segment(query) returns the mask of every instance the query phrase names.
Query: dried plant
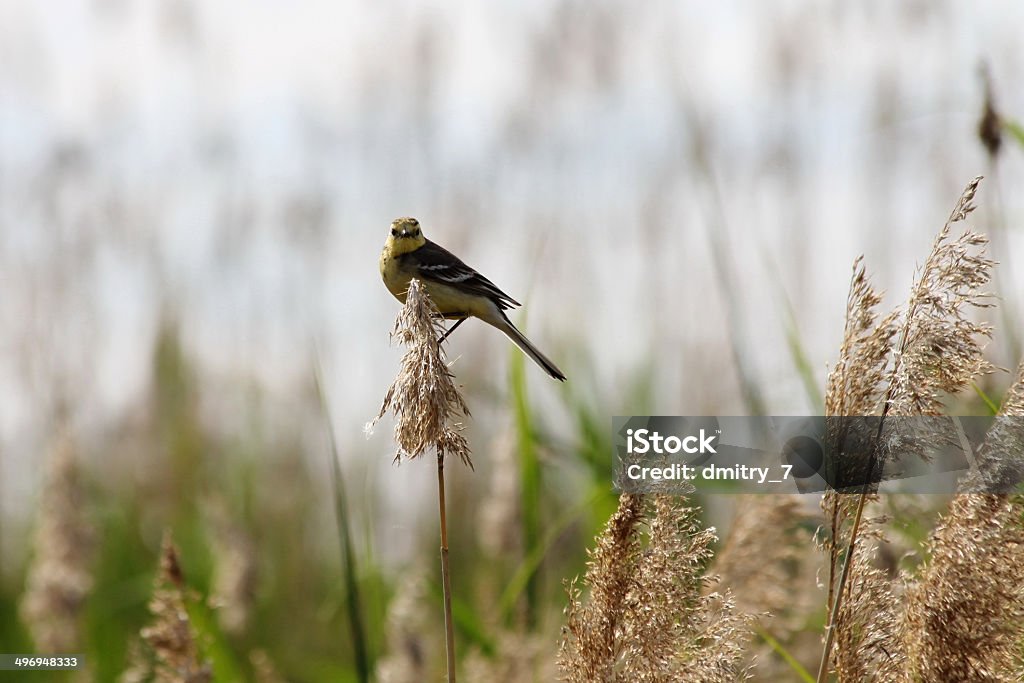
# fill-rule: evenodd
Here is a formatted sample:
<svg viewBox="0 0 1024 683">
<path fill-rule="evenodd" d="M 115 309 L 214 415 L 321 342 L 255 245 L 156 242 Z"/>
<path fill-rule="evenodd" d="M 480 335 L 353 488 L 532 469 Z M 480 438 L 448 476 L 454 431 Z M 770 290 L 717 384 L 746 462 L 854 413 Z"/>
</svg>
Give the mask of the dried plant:
<svg viewBox="0 0 1024 683">
<path fill-rule="evenodd" d="M 377 662 L 376 678 L 381 683 L 418 683 L 429 678 L 428 672 L 431 663 L 428 659 L 429 654 L 438 644 L 427 636 L 432 632 L 431 620 L 426 610 L 427 584 L 423 575 L 415 573 L 402 580 L 388 608 L 386 623 L 387 654 Z"/>
<path fill-rule="evenodd" d="M 742 612 L 757 615 L 777 617 L 809 611 L 799 609 L 800 596 L 792 593 L 793 577 L 802 570 L 803 549 L 811 534 L 801 526 L 812 518 L 799 496 L 777 495 L 748 495 L 738 499 L 736 505 L 737 513 L 728 535 L 714 559 L 713 570 L 720 578 L 720 585 L 735 595 L 736 605 Z"/>
<path fill-rule="evenodd" d="M 658 494 L 649 506 L 641 495 L 622 495 L 618 511 L 610 519 L 591 554 L 585 581 L 591 592 L 585 604 L 578 589 L 571 583 L 567 620 L 558 661 L 563 680 L 579 683 L 597 681 L 733 681 L 747 677 L 742 662 L 742 646 L 749 634 L 750 618 L 737 612 L 730 596 L 703 591 L 710 580 L 703 572 L 711 557 L 715 530 L 701 528 L 694 508 L 685 508 L 678 498 Z"/>
<path fill-rule="evenodd" d="M 392 335 L 407 347 L 398 376 L 387 392 L 378 415 L 371 424 L 370 428 L 390 409 L 396 417 L 395 438 L 400 448 L 394 460 L 399 463 L 403 454 L 410 460 L 432 446 L 437 456 L 438 499 L 440 523 L 442 579 L 445 622 L 447 680 L 451 683 L 455 681 L 454 631 L 451 602 L 452 597 L 448 547 L 444 471 L 445 456 L 456 455 L 472 469 L 470 449 L 458 423 L 452 421 L 460 413 L 469 417 L 469 409 L 454 382 L 445 360 L 439 337 L 443 332 L 440 313 L 418 281 L 414 278 L 409 285 L 404 306 L 397 319 Z"/>
<path fill-rule="evenodd" d="M 1020 497 L 986 493 L 963 493 L 954 497 L 927 544 L 930 559 L 910 581 L 901 633 L 908 660 L 904 681 L 1020 681 L 1021 642 L 1024 637 L 1024 558 L 1024 502 Z M 1020 422 L 1024 415 L 1024 362 L 999 414 L 1002 419 L 991 429 L 977 456 L 982 470 L 987 470 L 992 457 L 1021 459 L 1022 430 Z M 967 488 L 974 488 L 978 482 L 968 479 Z M 1005 462 L 999 459 L 997 468 Z"/>
<path fill-rule="evenodd" d="M 846 495 L 831 489 L 822 497 L 821 506 L 827 521 L 827 533 L 820 538 L 821 549 L 828 555 L 827 604 L 830 610 L 818 680 L 822 681 L 833 661 L 832 644 L 836 641 L 835 667 L 848 675 L 872 668 L 879 660 L 878 645 L 885 642 L 885 632 L 894 624 L 891 615 L 882 615 L 874 622 L 876 610 L 891 602 L 890 580 L 869 565 L 875 553 L 875 543 L 882 538 L 879 519 L 863 517 L 864 506 L 874 497 L 866 491 L 860 496 Z M 847 305 L 845 329 L 838 362 L 829 375 L 825 398 L 826 414 L 830 417 L 872 415 L 883 412 L 886 401 L 886 377 L 891 378 L 891 360 L 899 313 L 893 310 L 879 321 L 877 310 L 882 298 L 868 282 L 863 259 L 859 257 L 854 264 Z M 840 566 L 859 568 L 847 584 Z M 846 434 L 828 434 L 832 444 L 844 442 Z M 841 596 L 845 590 L 858 593 L 844 605 Z M 848 426 L 846 421 L 830 420 L 830 428 Z M 856 542 L 859 533 L 866 537 L 859 547 Z"/>
<path fill-rule="evenodd" d="M 886 542 L 882 530 L 887 520 L 882 517 L 866 517 L 862 523 L 857 541 L 853 546 L 852 566 L 847 582 L 842 606 L 835 618 L 833 630 L 836 635 L 835 658 L 835 670 L 840 681 L 857 681 L 868 680 L 893 681 L 902 667 L 904 656 L 896 638 L 898 619 L 898 603 L 895 584 L 887 571 L 877 566 L 876 561 L 879 545 Z"/>
<path fill-rule="evenodd" d="M 556 680 L 557 674 L 554 668 L 554 662 L 550 654 L 550 643 L 545 637 L 535 633 L 530 634 L 507 631 L 501 631 L 496 638 L 496 652 L 494 657 L 486 657 L 476 650 L 467 656 L 464 668 L 465 678 L 471 681 L 487 681 L 491 683 L 534 683 L 538 681 Z"/>
<path fill-rule="evenodd" d="M 94 531 L 85 512 L 85 498 L 70 436 L 65 433 L 59 436 L 50 458 L 49 470 L 40 503 L 41 514 L 35 534 L 35 553 L 27 575 L 25 593 L 20 606 L 21 615 L 39 652 L 50 653 L 78 653 L 82 644 L 81 617 L 84 604 L 93 586 L 93 577 L 90 570 L 94 547 Z"/>
<path fill-rule="evenodd" d="M 987 433 L 984 445 L 979 449 L 977 466 L 973 468 L 960 487 L 962 493 L 986 492 L 1007 494 L 1012 492 L 1024 478 L 1024 423 L 1021 419 L 1024 414 L 1024 361 L 1018 367 L 1016 378 L 1005 396 L 999 412 Z"/>
<path fill-rule="evenodd" d="M 415 278 L 409 285 L 404 306 L 396 321 L 392 336 L 408 348 L 402 359 L 400 372 L 388 390 L 378 414 L 370 424 L 371 429 L 390 409 L 396 417 L 394 434 L 400 449 L 394 458 L 398 463 L 404 455 L 408 460 L 416 457 L 433 446 L 440 456 L 455 455 L 472 468 L 471 455 L 467 441 L 461 433 L 461 425 L 453 422 L 459 413 L 469 417 L 469 409 L 454 382 L 445 360 L 444 349 L 437 341 L 444 331 L 438 310 Z"/>
<path fill-rule="evenodd" d="M 969 183 L 934 242 L 931 252 L 917 276 L 909 299 L 899 343 L 895 351 L 893 376 L 888 404 L 890 415 L 942 415 L 942 395 L 960 391 L 979 375 L 991 370 L 991 365 L 982 357 L 983 341 L 993 333 L 990 324 L 972 322 L 967 316 L 967 308 L 992 308 L 991 294 L 981 291 L 991 278 L 991 269 L 996 264 L 984 254 L 988 239 L 968 229 L 956 240 L 949 240 L 950 227 L 966 218 L 975 208 L 973 202 L 981 176 Z"/>
<path fill-rule="evenodd" d="M 168 531 L 164 536 L 161 547 L 160 569 L 155 584 L 155 589 L 149 605 L 153 620 L 150 625 L 142 629 L 141 636 L 151 649 L 155 660 L 154 671 L 157 681 L 164 683 L 206 683 L 212 680 L 212 670 L 209 663 L 202 660 L 196 636 L 186 609 L 187 589 L 180 565 L 178 553 Z"/>
<path fill-rule="evenodd" d="M 491 557 L 519 557 L 522 552 L 522 529 L 519 521 L 521 501 L 519 463 L 517 459 L 515 433 L 510 429 L 505 429 L 495 438 L 489 453 L 492 470 L 491 479 L 486 497 L 480 503 L 478 519 L 478 541 L 484 552 Z"/>
<path fill-rule="evenodd" d="M 983 340 L 991 335 L 991 326 L 969 320 L 967 309 L 990 307 L 989 295 L 981 290 L 989 281 L 994 263 L 984 255 L 986 238 L 969 230 L 953 241 L 949 236 L 953 225 L 966 219 L 974 208 L 973 200 L 981 177 L 976 178 L 968 185 L 933 243 L 931 252 L 915 279 L 895 346 L 891 346 L 897 319 L 892 313 L 876 325 L 874 310 L 880 299 L 866 282 L 859 258 L 855 265 L 840 361 L 830 375 L 825 404 L 830 415 L 881 414 L 877 437 L 882 437 L 886 417 L 942 415 L 942 396 L 964 389 L 977 376 L 992 369 L 982 356 Z M 861 680 L 867 675 L 895 681 L 907 655 L 898 634 L 899 616 L 894 610 L 898 589 L 886 572 L 872 565 L 879 543 L 884 542 L 881 520 L 864 517 L 865 507 L 875 499 L 869 482 L 881 454 L 872 446 L 867 478 L 860 496 L 848 496 L 829 491 L 821 502 L 829 522 L 829 534 L 822 543 L 829 556 L 829 618 L 818 680 L 823 681 L 832 662 L 832 642 L 836 642 L 835 669 L 843 680 Z M 927 442 L 926 437 L 903 443 L 904 448 Z M 836 575 L 842 558 L 843 570 Z"/>
<path fill-rule="evenodd" d="M 641 540 L 639 525 L 644 515 L 644 496 L 625 494 L 620 497 L 618 508 L 598 537 L 596 546 L 591 552 L 584 582 L 590 591 L 588 603 L 581 602 L 581 592 L 573 581 L 569 587 L 569 605 L 567 609 L 567 627 L 560 647 L 559 666 L 566 680 L 574 682 L 615 680 L 616 664 L 621 655 L 619 641 L 623 627 L 625 597 L 632 585 L 640 554 Z"/>
<path fill-rule="evenodd" d="M 257 559 L 255 543 L 249 532 L 238 522 L 230 518 L 226 505 L 222 500 L 216 499 L 207 504 L 207 513 L 214 541 L 212 593 L 208 603 L 217 610 L 218 621 L 225 632 L 236 636 L 243 634 L 249 624 L 255 600 L 257 577 Z"/>
<path fill-rule="evenodd" d="M 862 257 L 858 257 L 854 263 L 846 311 L 845 329 L 837 364 L 829 374 L 826 392 L 826 416 L 874 415 L 881 411 L 882 384 L 885 379 L 892 349 L 892 341 L 897 332 L 898 311 L 892 311 L 879 322 L 877 308 L 881 301 L 881 294 L 875 291 L 868 280 Z"/>
</svg>

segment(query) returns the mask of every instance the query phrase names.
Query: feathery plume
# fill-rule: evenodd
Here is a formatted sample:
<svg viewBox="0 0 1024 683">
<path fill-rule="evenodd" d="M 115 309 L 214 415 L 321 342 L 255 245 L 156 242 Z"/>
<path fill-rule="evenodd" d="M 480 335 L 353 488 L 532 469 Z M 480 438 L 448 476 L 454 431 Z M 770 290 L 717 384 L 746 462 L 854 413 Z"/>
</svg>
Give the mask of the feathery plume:
<svg viewBox="0 0 1024 683">
<path fill-rule="evenodd" d="M 433 632 L 433 623 L 426 609 L 427 587 L 425 578 L 418 573 L 401 581 L 387 610 L 386 624 L 387 654 L 378 661 L 376 677 L 380 683 L 417 683 L 430 679 L 428 655 L 436 649 L 437 642 L 426 635 Z"/>
<path fill-rule="evenodd" d="M 451 423 L 460 412 L 469 417 L 469 410 L 453 380 L 445 360 L 439 336 L 442 332 L 441 315 L 418 280 L 412 278 L 407 290 L 405 303 L 392 332 L 408 349 L 402 359 L 402 366 L 398 376 L 387 392 L 378 415 L 369 425 L 370 429 L 390 408 L 395 416 L 395 438 L 400 448 L 394 460 L 399 463 L 403 454 L 412 460 L 432 445 L 437 456 L 438 501 L 440 522 L 442 581 L 445 621 L 447 681 L 452 683 L 456 681 L 454 631 L 444 476 L 445 456 L 456 455 L 472 469 L 470 450 L 459 423 Z"/>
<path fill-rule="evenodd" d="M 882 529 L 887 520 L 881 517 L 863 519 L 853 551 L 852 565 L 843 602 L 833 627 L 836 634 L 834 662 L 839 681 L 873 680 L 894 681 L 902 667 L 904 657 L 896 637 L 898 619 L 896 594 L 893 579 L 876 562 L 879 546 L 886 541 Z"/>
<path fill-rule="evenodd" d="M 469 409 L 456 386 L 446 363 L 443 347 L 436 340 L 444 333 L 439 312 L 418 281 L 414 279 L 409 286 L 404 307 L 396 321 L 392 336 L 408 348 L 402 359 L 399 375 L 387 391 L 378 414 L 370 424 L 371 429 L 390 409 L 396 417 L 394 432 L 399 448 L 394 461 L 399 462 L 403 456 L 413 460 L 432 445 L 442 458 L 447 455 L 456 455 L 467 465 L 472 467 L 470 449 L 459 424 L 452 422 L 459 413 L 469 417 Z"/>
<path fill-rule="evenodd" d="M 743 661 L 743 643 L 749 636 L 750 618 L 737 614 L 731 594 L 705 593 L 704 588 L 718 580 L 704 575 L 704 569 L 713 556 L 712 546 L 717 539 L 714 528 L 702 528 L 697 515 L 698 509 L 685 507 L 679 498 L 666 495 L 654 496 L 654 515 L 648 530 L 649 541 L 637 568 L 634 587 L 627 597 L 624 647 L 625 681 L 678 681 L 708 683 L 740 680 L 746 677 Z"/>
<path fill-rule="evenodd" d="M 829 489 L 822 498 L 821 507 L 827 521 L 827 533 L 820 537 L 819 544 L 828 557 L 827 606 L 833 611 L 837 600 L 841 601 L 834 622 L 828 624 L 821 674 L 833 665 L 847 673 L 870 669 L 877 664 L 878 643 L 884 642 L 884 631 L 894 623 L 890 614 L 879 614 L 878 623 L 872 622 L 876 611 L 891 603 L 891 580 L 870 565 L 875 553 L 875 543 L 882 538 L 879 520 L 863 516 L 863 506 L 875 500 L 875 496 L 865 493 L 866 499 Z M 829 374 L 825 397 L 826 415 L 831 418 L 881 414 L 884 409 L 887 379 L 891 379 L 891 356 L 899 313 L 896 309 L 879 320 L 877 310 L 882 298 L 869 283 L 861 256 L 854 263 L 847 304 L 844 334 L 837 364 Z M 856 424 L 852 421 L 832 419 L 827 422 L 829 432 L 826 436 L 835 452 L 853 435 L 845 433 Z M 840 456 L 834 466 L 845 473 L 852 467 L 855 476 L 863 477 L 863 458 L 849 463 Z M 846 587 L 841 585 L 840 566 L 852 546 L 852 571 Z M 841 593 L 857 591 L 859 597 L 848 598 L 843 603 Z M 854 528 L 858 529 L 861 541 L 851 540 Z"/>
<path fill-rule="evenodd" d="M 865 505 L 877 499 L 866 490 L 856 499 L 830 492 L 822 499 L 822 508 L 829 514 L 831 535 L 823 544 L 829 554 L 829 604 L 834 605 L 834 622 L 829 625 L 818 680 L 822 680 L 832 660 L 841 680 L 984 680 L 985 667 L 976 666 L 968 642 L 955 643 L 955 637 L 929 638 L 931 616 L 949 627 L 951 602 L 964 612 L 962 635 L 977 626 L 974 618 L 984 612 L 991 618 L 994 610 L 985 612 L 985 598 L 964 605 L 983 590 L 976 574 L 986 574 L 994 583 L 1005 582 L 1012 577 L 978 569 L 969 538 L 983 532 L 971 504 L 954 500 L 948 518 L 936 531 L 931 544 L 934 558 L 918 583 L 899 587 L 872 560 L 884 539 L 881 520 L 861 519 Z M 931 252 L 914 281 L 892 359 L 886 392 L 881 404 L 883 420 L 901 416 L 941 416 L 943 395 L 964 389 L 976 377 L 992 369 L 982 355 L 982 339 L 992 336 L 990 326 L 969 321 L 967 309 L 993 306 L 982 289 L 989 281 L 994 263 L 984 255 L 986 238 L 968 229 L 955 241 L 948 237 L 953 224 L 965 220 L 973 210 L 980 176 L 970 182 L 934 241 Z M 891 424 L 880 423 L 878 434 L 885 443 L 891 434 L 901 438 L 900 446 L 927 455 L 927 442 L 949 437 L 931 428 L 946 422 L 924 423 L 924 433 L 896 434 Z M 879 406 L 880 390 L 859 392 L 868 399 L 845 402 L 842 395 L 826 396 L 826 405 L 834 410 L 852 404 Z M 1011 550 L 1020 546 L 1016 534 L 1021 526 L 1018 521 L 995 524 L 1007 534 L 1004 540 Z M 849 536 L 843 573 L 837 583 L 841 539 Z M 895 612 L 896 596 L 903 591 L 912 597 L 905 612 Z M 848 390 L 850 381 L 829 382 L 829 392 Z M 974 588 L 957 595 L 969 582 L 968 571 L 976 573 Z M 873 373 L 870 386 L 878 387 L 881 373 Z M 1006 613 L 1015 618 L 1019 613 L 1012 602 Z M 886 347 L 892 342 L 892 331 L 886 330 Z M 830 643 L 836 641 L 835 659 L 831 658 Z M 851 328 L 849 306 L 846 327 Z M 1011 566 L 1022 565 L 1016 558 Z"/>
<path fill-rule="evenodd" d="M 522 552 L 521 524 L 519 520 L 521 499 L 519 463 L 515 449 L 515 435 L 512 430 L 506 429 L 499 433 L 490 450 L 492 473 L 488 493 L 480 505 L 478 529 L 478 542 L 485 553 L 491 557 L 518 557 Z"/>
<path fill-rule="evenodd" d="M 854 263 L 846 311 L 844 335 L 837 364 L 829 374 L 826 392 L 826 415 L 835 416 L 874 415 L 881 411 L 882 386 L 885 379 L 899 311 L 892 311 L 879 322 L 877 308 L 881 302 L 881 294 L 875 291 L 868 280 L 862 256 L 858 256 Z"/>
<path fill-rule="evenodd" d="M 798 495 L 748 495 L 739 499 L 736 504 L 737 512 L 729 533 L 714 559 L 713 570 L 720 578 L 718 583 L 735 595 L 736 606 L 744 613 L 784 617 L 795 612 L 805 613 L 810 610 L 799 610 L 800 591 L 793 591 L 794 578 L 801 570 L 804 542 L 810 539 L 810 533 L 802 529 L 802 523 L 810 521 L 811 515 Z"/>
<path fill-rule="evenodd" d="M 186 608 L 187 589 L 180 565 L 178 552 L 172 542 L 170 533 L 166 531 L 161 546 L 160 566 L 149 608 L 154 620 L 150 625 L 142 629 L 141 636 L 154 652 L 156 680 L 162 683 L 207 683 L 212 680 L 212 670 L 209 663 L 202 660 L 196 638 Z"/>
<path fill-rule="evenodd" d="M 257 574 L 257 560 L 255 544 L 249 532 L 240 524 L 232 519 L 223 500 L 215 499 L 206 506 L 213 537 L 215 541 L 212 592 L 208 602 L 217 612 L 218 621 L 225 632 L 237 636 L 244 633 L 249 623 L 256 596 Z"/>
<path fill-rule="evenodd" d="M 950 240 L 949 233 L 954 224 L 965 220 L 975 208 L 973 200 L 982 177 L 978 176 L 969 183 L 934 242 L 931 252 L 917 276 L 907 306 L 906 314 L 894 360 L 895 364 L 889 400 L 889 415 L 940 415 L 943 409 L 941 394 L 960 391 L 979 375 L 991 371 L 992 367 L 982 356 L 983 346 L 981 339 L 992 337 L 992 326 L 986 323 L 976 323 L 968 319 L 966 313 L 968 307 L 983 308 L 993 307 L 990 294 L 980 290 L 991 280 L 991 269 L 996 264 L 985 255 L 986 236 L 967 230 L 956 240 Z"/>
<path fill-rule="evenodd" d="M 20 612 L 38 650 L 49 653 L 72 653 L 78 651 L 82 643 L 81 616 L 84 603 L 93 586 L 93 578 L 90 570 L 95 542 L 94 531 L 85 512 L 85 498 L 70 436 L 62 432 L 51 454 L 48 473 L 40 501 L 41 513 L 35 535 L 35 553 L 27 574 L 25 594 L 21 603 Z"/>
<path fill-rule="evenodd" d="M 750 617 L 737 613 L 731 596 L 703 591 L 710 580 L 703 572 L 712 555 L 711 545 L 715 540 L 714 530 L 701 528 L 695 509 L 684 507 L 677 497 L 657 495 L 649 507 L 642 496 L 622 495 L 620 505 L 599 538 L 588 565 L 585 582 L 591 591 L 585 605 L 575 584 L 570 586 L 570 601 L 558 661 L 563 679 L 572 683 L 654 681 L 712 682 L 741 680 L 748 676 L 742 661 L 742 645 L 749 635 Z"/>
<path fill-rule="evenodd" d="M 901 634 L 909 657 L 905 681 L 925 680 L 995 682 L 1019 681 L 1020 647 L 1024 634 L 1024 534 L 1022 497 L 987 493 L 963 493 L 956 495 L 928 541 L 929 558 L 908 589 Z M 1019 468 L 1022 438 L 1021 421 L 1024 416 L 1024 363 L 1020 364 L 1016 380 L 977 455 L 982 471 L 988 471 L 992 458 L 1013 458 Z M 977 490 L 979 482 L 968 478 L 964 488 Z M 997 459 L 995 468 L 997 475 L 1007 461 Z"/>
<path fill-rule="evenodd" d="M 586 683 L 592 681 L 613 681 L 616 665 L 621 656 L 620 644 L 625 598 L 633 584 L 633 578 L 640 555 L 640 523 L 644 515 L 644 499 L 642 495 L 625 494 L 620 496 L 618 509 L 609 520 L 598 538 L 596 547 L 591 551 L 584 582 L 590 589 L 589 600 L 584 604 L 575 580 L 569 584 L 569 604 L 567 608 L 567 621 L 559 654 L 559 663 L 564 679 L 573 683 Z"/>
</svg>

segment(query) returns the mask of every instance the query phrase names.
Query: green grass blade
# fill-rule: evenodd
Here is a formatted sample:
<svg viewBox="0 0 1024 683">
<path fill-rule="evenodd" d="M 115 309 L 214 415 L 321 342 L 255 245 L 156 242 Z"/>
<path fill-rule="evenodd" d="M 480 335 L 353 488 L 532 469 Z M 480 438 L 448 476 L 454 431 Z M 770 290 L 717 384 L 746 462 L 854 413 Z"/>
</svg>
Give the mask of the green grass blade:
<svg viewBox="0 0 1024 683">
<path fill-rule="evenodd" d="M 801 379 L 808 402 L 816 414 L 824 414 L 824 405 L 823 390 L 818 382 L 812 365 L 800 336 L 795 312 L 791 301 L 782 285 L 782 279 L 777 265 L 766 256 L 765 260 L 766 266 L 774 275 L 773 280 L 776 284 L 776 291 L 785 314 L 784 327 L 787 346 L 792 361 Z"/>
<path fill-rule="evenodd" d="M 234 651 L 219 626 L 215 615 L 205 603 L 186 598 L 186 610 L 192 623 L 196 638 L 201 647 L 205 657 L 212 664 L 213 680 L 227 682 L 240 682 L 248 680 L 243 664 L 236 658 Z"/>
<path fill-rule="evenodd" d="M 452 602 L 452 612 L 453 620 L 466 645 L 478 647 L 486 657 L 491 658 L 497 654 L 497 646 L 495 640 L 489 636 L 483 621 L 475 608 L 459 597 L 453 595 Z M 443 595 L 441 586 L 438 582 L 434 587 L 434 591 L 439 598 Z"/>
<path fill-rule="evenodd" d="M 815 683 L 815 677 L 810 674 L 780 643 L 765 630 L 757 627 L 756 632 L 790 667 L 805 683 Z"/>
<path fill-rule="evenodd" d="M 499 600 L 499 612 L 503 620 L 511 616 L 517 601 L 546 555 L 559 539 L 562 533 L 586 513 L 603 497 L 609 494 L 603 486 L 565 512 L 549 526 L 544 537 L 533 550 L 527 554 L 509 581 Z"/>
<path fill-rule="evenodd" d="M 973 382 L 970 384 L 976 393 L 983 401 L 991 415 L 998 415 L 1000 408 L 980 387 L 977 383 Z"/>
<path fill-rule="evenodd" d="M 1016 141 L 1020 145 L 1024 148 L 1024 125 L 1023 125 L 1016 121 L 1008 119 L 1003 119 L 1003 127 Z"/>
<path fill-rule="evenodd" d="M 520 513 L 525 557 L 533 556 L 540 544 L 541 470 L 535 441 L 533 420 L 528 401 L 524 355 L 515 349 L 510 369 L 512 396 L 517 438 L 521 496 Z M 539 593 L 539 585 L 535 571 L 531 571 L 525 586 L 527 624 L 532 626 L 536 621 Z"/>
<path fill-rule="evenodd" d="M 328 432 L 332 492 L 334 501 L 334 510 L 339 533 L 343 578 L 346 595 L 346 608 L 351 633 L 357 677 L 361 683 L 370 683 L 370 666 L 367 645 L 367 636 L 363 620 L 360 595 L 357 577 L 357 565 L 348 521 L 349 517 L 348 505 L 339 458 L 336 438 L 330 418 L 329 406 L 322 382 L 322 374 L 319 362 L 319 356 L 314 348 L 314 376 L 317 392 Z"/>
</svg>

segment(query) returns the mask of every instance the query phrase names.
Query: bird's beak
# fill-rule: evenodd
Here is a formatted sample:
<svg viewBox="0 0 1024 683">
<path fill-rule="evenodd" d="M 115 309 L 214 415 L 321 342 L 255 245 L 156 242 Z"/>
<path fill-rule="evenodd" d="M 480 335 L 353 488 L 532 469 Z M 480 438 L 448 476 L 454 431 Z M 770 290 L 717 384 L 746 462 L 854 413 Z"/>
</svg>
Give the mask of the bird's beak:
<svg viewBox="0 0 1024 683">
<path fill-rule="evenodd" d="M 401 237 L 408 237 L 409 233 L 407 229 L 402 229 L 399 233 Z"/>
</svg>

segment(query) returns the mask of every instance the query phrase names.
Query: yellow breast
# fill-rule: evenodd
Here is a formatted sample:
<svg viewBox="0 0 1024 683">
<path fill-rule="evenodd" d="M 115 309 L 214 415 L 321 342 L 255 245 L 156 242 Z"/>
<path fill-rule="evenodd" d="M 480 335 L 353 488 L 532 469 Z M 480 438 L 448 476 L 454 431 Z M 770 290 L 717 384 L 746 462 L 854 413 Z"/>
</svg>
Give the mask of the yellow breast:
<svg viewBox="0 0 1024 683">
<path fill-rule="evenodd" d="M 388 290 L 401 302 L 405 303 L 406 293 L 413 275 L 403 269 L 399 261 L 385 248 L 382 252 L 379 261 L 379 268 L 384 283 Z"/>
</svg>

